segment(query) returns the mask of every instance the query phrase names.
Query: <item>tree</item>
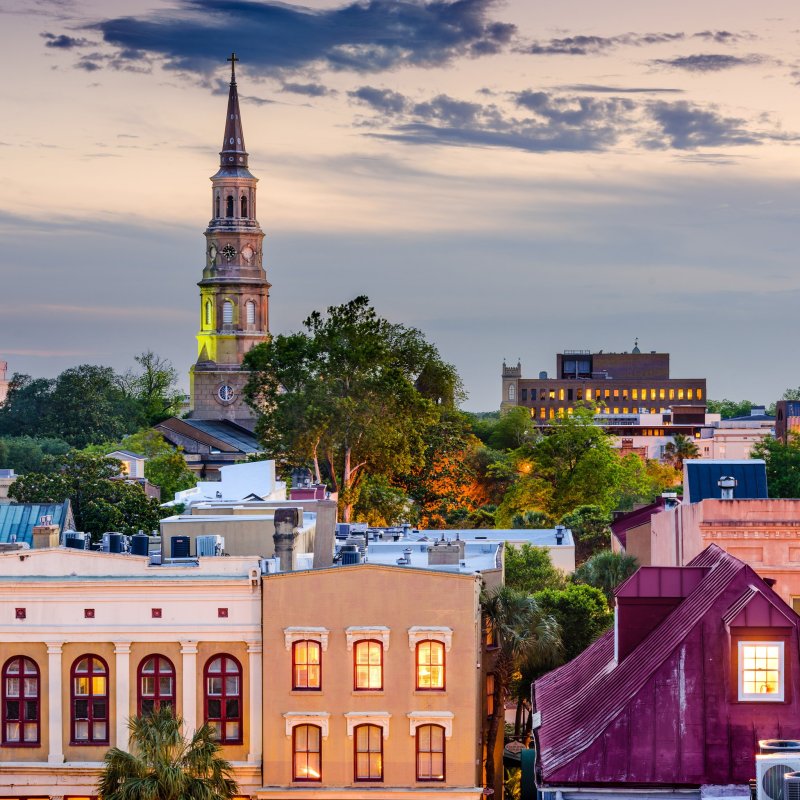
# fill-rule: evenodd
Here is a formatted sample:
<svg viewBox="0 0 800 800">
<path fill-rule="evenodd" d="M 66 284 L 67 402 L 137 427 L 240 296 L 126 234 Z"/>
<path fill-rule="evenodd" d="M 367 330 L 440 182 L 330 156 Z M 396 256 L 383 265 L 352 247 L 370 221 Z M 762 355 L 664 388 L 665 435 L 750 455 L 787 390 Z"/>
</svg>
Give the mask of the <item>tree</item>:
<svg viewBox="0 0 800 800">
<path fill-rule="evenodd" d="M 18 474 L 44 471 L 43 462 L 46 455 L 63 455 L 71 449 L 64 440 L 48 438 L 34 438 L 27 436 L 16 436 L 0 439 L 0 468 L 7 469 L 13 469 Z"/>
<path fill-rule="evenodd" d="M 177 388 L 178 374 L 171 362 L 148 350 L 134 357 L 141 370 L 138 373 L 130 370 L 118 378 L 118 382 L 124 393 L 138 404 L 148 425 L 153 425 L 178 413 L 182 397 Z"/>
<path fill-rule="evenodd" d="M 141 486 L 113 479 L 120 473 L 121 464 L 118 460 L 73 451 L 61 456 L 47 456 L 43 463 L 47 473 L 29 473 L 18 478 L 9 489 L 9 497 L 24 503 L 59 503 L 70 499 L 77 528 L 89 532 L 96 538 L 104 532 L 113 531 L 132 534 L 140 530 L 158 529 L 161 517 L 167 512 L 162 512 L 157 501 L 146 496 Z"/>
<path fill-rule="evenodd" d="M 696 458 L 699 453 L 699 448 L 690 437 L 683 434 L 675 434 L 672 441 L 667 444 L 664 451 L 665 459 L 682 475 L 685 460 Z"/>
<path fill-rule="evenodd" d="M 566 583 L 566 579 L 562 571 L 553 566 L 547 549 L 525 543 L 518 547 L 505 547 L 505 584 L 514 589 L 530 594 L 546 588 L 562 588 Z"/>
<path fill-rule="evenodd" d="M 402 490 L 391 485 L 385 476 L 367 476 L 362 486 L 358 501 L 354 507 L 354 520 L 360 522 L 364 522 L 373 527 L 393 526 L 409 519 L 412 505 L 408 495 Z"/>
<path fill-rule="evenodd" d="M 494 425 L 488 438 L 488 443 L 494 450 L 513 450 L 536 438 L 537 434 L 537 427 L 527 408 L 523 407 L 513 407 L 501 416 Z"/>
<path fill-rule="evenodd" d="M 610 550 L 605 550 L 595 554 L 578 568 L 573 575 L 575 582 L 589 585 L 601 590 L 606 596 L 607 600 L 611 604 L 615 588 L 633 574 L 638 568 L 638 563 L 633 556 L 623 553 L 615 553 Z"/>
<path fill-rule="evenodd" d="M 512 528 L 517 529 L 543 529 L 553 527 L 553 519 L 545 512 L 534 509 L 515 515 L 512 520 Z"/>
<path fill-rule="evenodd" d="M 175 716 L 170 706 L 162 705 L 156 712 L 139 717 L 133 717 L 129 722 L 131 753 L 115 747 L 105 753 L 103 770 L 98 785 L 100 800 L 231 800 L 239 790 L 233 778 L 232 765 L 220 756 L 221 746 L 215 741 L 213 729 L 206 723 L 187 739 L 182 734 L 183 720 Z"/>
<path fill-rule="evenodd" d="M 498 734 L 502 731 L 506 704 L 515 673 L 519 671 L 523 662 L 544 665 L 556 665 L 562 654 L 561 635 L 558 624 L 553 617 L 542 613 L 536 601 L 529 595 L 506 586 L 501 586 L 481 594 L 481 604 L 486 623 L 493 629 L 498 645 L 492 670 L 495 677 L 494 709 L 489 721 L 486 739 L 486 785 L 493 788 L 495 784 L 495 768 L 494 755 Z"/>
<path fill-rule="evenodd" d="M 258 413 L 257 430 L 268 455 L 284 465 L 312 467 L 316 481 L 326 480 L 338 494 L 343 518 L 348 521 L 366 475 L 393 477 L 410 472 L 424 461 L 427 431 L 440 419 L 439 409 L 452 406 L 462 396 L 460 380 L 454 368 L 442 361 L 435 347 L 427 342 L 420 331 L 380 319 L 364 295 L 343 305 L 328 308 L 327 316 L 315 311 L 304 322 L 305 332 L 278 336 L 253 348 L 244 359 L 251 376 L 244 392 L 248 402 Z"/>
<path fill-rule="evenodd" d="M 777 498 L 800 498 L 800 435 L 795 433 L 790 435 L 788 443 L 785 444 L 777 439 L 767 438 L 761 440 L 753 448 L 751 457 L 764 460 L 766 464 L 767 482 L 770 497 Z"/>
<path fill-rule="evenodd" d="M 708 413 L 719 413 L 722 419 L 726 419 L 743 416 L 749 416 L 752 408 L 755 404 L 750 400 L 734 401 L 726 399 L 719 401 L 709 399 L 706 404 Z"/>
<path fill-rule="evenodd" d="M 610 524 L 612 520 L 611 514 L 599 506 L 591 505 L 581 505 L 561 518 L 560 523 L 572 531 L 576 552 L 576 561 L 579 565 L 596 552 L 608 546 L 611 540 Z"/>
<path fill-rule="evenodd" d="M 33 436 L 45 435 L 50 432 L 44 430 L 44 422 L 47 418 L 54 381 L 49 379 L 35 379 L 27 375 L 15 373 L 10 381 L 6 400 L 0 408 L 0 435 L 9 436 Z"/>
</svg>

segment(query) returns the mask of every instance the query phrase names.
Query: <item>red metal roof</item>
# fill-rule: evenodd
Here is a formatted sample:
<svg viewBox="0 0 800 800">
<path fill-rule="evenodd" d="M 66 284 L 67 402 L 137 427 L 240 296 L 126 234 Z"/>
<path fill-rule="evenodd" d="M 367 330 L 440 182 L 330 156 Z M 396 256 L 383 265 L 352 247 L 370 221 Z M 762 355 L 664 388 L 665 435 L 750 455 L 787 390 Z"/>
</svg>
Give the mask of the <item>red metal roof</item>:
<svg viewBox="0 0 800 800">
<path fill-rule="evenodd" d="M 798 632 L 800 620 L 750 567 L 713 544 L 692 560 L 680 593 L 689 593 L 619 664 L 614 657 L 614 633 L 610 631 L 578 657 L 535 683 L 535 704 L 542 721 L 536 733 L 543 782 L 552 786 L 632 784 L 671 786 L 745 782 L 756 773 L 753 758 L 758 738 L 798 736 L 800 727 L 800 677 L 798 661 Z M 753 596 L 741 602 L 752 585 L 760 601 L 774 608 L 791 638 L 786 650 L 789 695 L 786 703 L 736 703 L 730 657 L 730 630 L 724 618 L 729 610 L 739 617 L 753 601 Z M 643 584 L 658 592 L 662 583 L 648 576 L 627 582 L 620 590 L 632 597 L 653 597 Z M 767 619 L 762 610 L 756 615 L 760 625 Z"/>
</svg>

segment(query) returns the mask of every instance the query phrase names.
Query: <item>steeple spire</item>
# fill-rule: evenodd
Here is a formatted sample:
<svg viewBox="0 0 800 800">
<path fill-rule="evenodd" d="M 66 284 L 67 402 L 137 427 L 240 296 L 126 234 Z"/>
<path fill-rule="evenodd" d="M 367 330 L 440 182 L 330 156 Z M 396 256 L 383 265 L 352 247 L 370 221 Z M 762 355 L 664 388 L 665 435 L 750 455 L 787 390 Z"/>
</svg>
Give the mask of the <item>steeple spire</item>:
<svg viewBox="0 0 800 800">
<path fill-rule="evenodd" d="M 223 145 L 220 155 L 220 167 L 248 167 L 248 155 L 245 148 L 235 73 L 235 65 L 239 60 L 234 52 L 227 60 L 231 62 L 231 77 L 226 122 Z"/>
</svg>

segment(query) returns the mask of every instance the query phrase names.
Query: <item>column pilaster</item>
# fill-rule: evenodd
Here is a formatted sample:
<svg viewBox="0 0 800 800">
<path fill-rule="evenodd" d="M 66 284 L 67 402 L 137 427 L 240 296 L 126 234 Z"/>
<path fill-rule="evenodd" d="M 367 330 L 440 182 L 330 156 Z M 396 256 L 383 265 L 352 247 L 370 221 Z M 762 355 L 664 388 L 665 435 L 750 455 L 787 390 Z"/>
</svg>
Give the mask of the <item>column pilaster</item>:
<svg viewBox="0 0 800 800">
<path fill-rule="evenodd" d="M 115 661 L 115 747 L 127 752 L 129 747 L 129 732 L 128 725 L 130 714 L 130 663 L 131 641 L 118 641 L 114 643 Z"/>
<path fill-rule="evenodd" d="M 62 663 L 63 641 L 51 641 L 46 643 L 48 658 L 48 687 L 49 701 L 48 724 L 48 763 L 59 764 L 64 762 L 63 743 L 63 718 Z"/>
<path fill-rule="evenodd" d="M 262 759 L 262 731 L 263 727 L 262 716 L 263 705 L 262 700 L 263 693 L 262 668 L 263 658 L 262 653 L 263 649 L 262 642 L 251 641 L 247 643 L 249 681 L 249 750 L 247 760 L 251 763 L 260 763 Z"/>
<path fill-rule="evenodd" d="M 181 641 L 182 667 L 182 716 L 184 720 L 187 735 L 191 736 L 197 728 L 197 683 L 200 679 L 197 673 L 197 656 L 198 650 L 197 641 Z"/>
</svg>

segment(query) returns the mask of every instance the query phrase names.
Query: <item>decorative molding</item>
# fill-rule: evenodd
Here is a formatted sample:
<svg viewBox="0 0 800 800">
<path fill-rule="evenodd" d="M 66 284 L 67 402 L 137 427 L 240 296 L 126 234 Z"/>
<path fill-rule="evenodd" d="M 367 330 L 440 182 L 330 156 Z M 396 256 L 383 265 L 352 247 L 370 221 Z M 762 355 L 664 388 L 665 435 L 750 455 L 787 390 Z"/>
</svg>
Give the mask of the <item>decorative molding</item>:
<svg viewBox="0 0 800 800">
<path fill-rule="evenodd" d="M 181 646 L 181 654 L 185 655 L 198 654 L 198 643 L 195 641 L 188 641 L 184 640 L 180 642 Z"/>
<path fill-rule="evenodd" d="M 261 641 L 247 641 L 247 654 L 259 654 L 263 652 L 263 645 Z"/>
<path fill-rule="evenodd" d="M 48 641 L 44 643 L 46 643 L 48 655 L 61 655 L 63 651 L 63 641 Z"/>
<path fill-rule="evenodd" d="M 390 629 L 386 626 L 351 626 L 346 629 L 347 650 L 352 651 L 354 642 L 367 639 L 374 639 L 382 642 L 384 651 L 388 651 L 389 647 Z"/>
<path fill-rule="evenodd" d="M 450 652 L 452 643 L 452 638 L 453 632 L 452 628 L 445 626 L 413 626 L 408 629 L 409 645 L 409 649 L 413 652 L 420 641 L 435 640 L 444 643 L 446 652 Z"/>
<path fill-rule="evenodd" d="M 435 724 L 444 728 L 446 739 L 450 739 L 452 735 L 452 721 L 454 717 L 454 713 L 447 711 L 416 711 L 407 713 L 410 723 L 410 735 L 415 736 L 417 727 L 421 725 Z"/>
<path fill-rule="evenodd" d="M 131 650 L 131 641 L 113 641 L 114 647 L 114 654 L 130 654 Z"/>
<path fill-rule="evenodd" d="M 323 627 L 301 626 L 293 626 L 284 629 L 285 646 L 287 651 L 290 650 L 294 642 L 307 639 L 316 640 L 320 642 L 322 650 L 326 652 L 328 645 L 329 629 Z"/>
<path fill-rule="evenodd" d="M 287 738 L 291 736 L 293 728 L 298 725 L 312 724 L 320 727 L 322 738 L 327 740 L 329 731 L 329 720 L 330 714 L 327 712 L 287 712 L 283 714 L 285 721 L 285 730 Z"/>
<path fill-rule="evenodd" d="M 384 739 L 388 738 L 389 734 L 389 721 L 392 715 L 386 711 L 366 711 L 362 712 L 347 712 L 343 714 L 346 719 L 348 737 L 353 737 L 355 727 L 362 724 L 371 724 L 381 727 Z"/>
</svg>

